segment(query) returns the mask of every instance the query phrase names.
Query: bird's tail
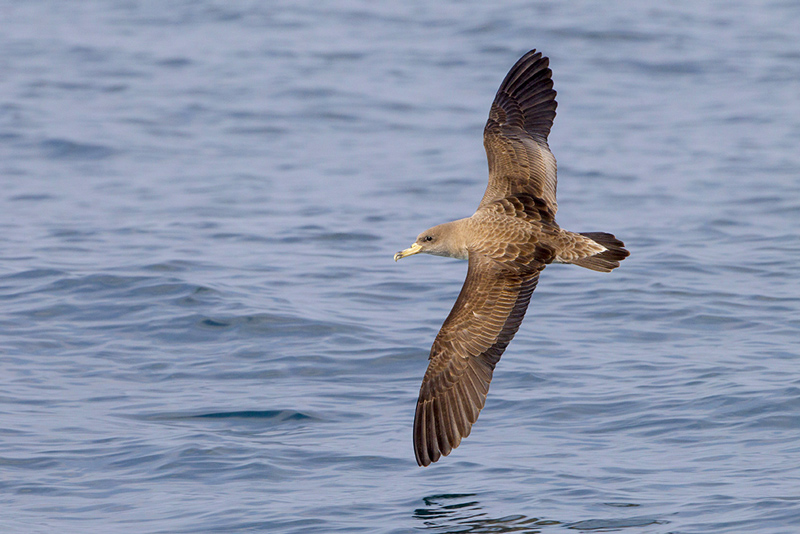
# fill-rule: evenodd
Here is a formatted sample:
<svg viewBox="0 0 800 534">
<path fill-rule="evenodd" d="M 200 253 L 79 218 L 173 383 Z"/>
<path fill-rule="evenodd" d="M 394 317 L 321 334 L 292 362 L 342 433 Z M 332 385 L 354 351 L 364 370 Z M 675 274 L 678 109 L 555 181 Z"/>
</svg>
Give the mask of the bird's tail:
<svg viewBox="0 0 800 534">
<path fill-rule="evenodd" d="M 579 234 L 591 239 L 607 249 L 594 255 L 571 261 L 571 263 L 592 270 L 602 272 L 609 272 L 619 266 L 621 261 L 630 255 L 629 251 L 624 248 L 624 243 L 611 234 L 602 232 L 589 232 Z"/>
</svg>

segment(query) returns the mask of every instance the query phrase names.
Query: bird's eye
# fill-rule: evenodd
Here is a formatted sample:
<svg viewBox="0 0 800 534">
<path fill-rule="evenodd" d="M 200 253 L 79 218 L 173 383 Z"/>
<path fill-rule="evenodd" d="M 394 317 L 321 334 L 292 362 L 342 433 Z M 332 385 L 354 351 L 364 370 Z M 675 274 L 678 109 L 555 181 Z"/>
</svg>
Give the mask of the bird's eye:
<svg viewBox="0 0 800 534">
<path fill-rule="evenodd" d="M 427 236 L 425 236 L 424 240 L 428 242 L 432 241 L 433 239 L 433 237 L 429 235 Z"/>
</svg>

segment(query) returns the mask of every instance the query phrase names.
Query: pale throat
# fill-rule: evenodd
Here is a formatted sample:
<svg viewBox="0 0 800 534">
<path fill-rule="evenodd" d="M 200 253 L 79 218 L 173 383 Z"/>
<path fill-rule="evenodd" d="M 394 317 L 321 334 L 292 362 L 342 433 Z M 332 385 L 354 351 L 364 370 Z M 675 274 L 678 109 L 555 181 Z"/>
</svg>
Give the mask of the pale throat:
<svg viewBox="0 0 800 534">
<path fill-rule="evenodd" d="M 466 218 L 439 225 L 443 227 L 447 227 L 446 232 L 447 237 L 445 241 L 446 251 L 442 251 L 441 255 L 462 260 L 469 260 L 469 249 L 468 236 L 470 235 L 469 228 L 472 222 L 470 218 Z"/>
</svg>

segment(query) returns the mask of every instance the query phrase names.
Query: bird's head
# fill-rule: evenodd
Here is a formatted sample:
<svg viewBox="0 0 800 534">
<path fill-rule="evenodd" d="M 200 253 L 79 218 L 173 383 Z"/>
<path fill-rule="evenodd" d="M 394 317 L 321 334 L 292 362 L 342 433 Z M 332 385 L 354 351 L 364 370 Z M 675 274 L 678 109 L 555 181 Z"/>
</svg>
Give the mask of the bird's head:
<svg viewBox="0 0 800 534">
<path fill-rule="evenodd" d="M 440 256 L 451 257 L 461 259 L 468 259 L 468 254 L 466 248 L 461 243 L 458 221 L 442 224 L 431 228 L 421 233 L 410 247 L 395 254 L 393 259 L 396 261 L 404 257 L 420 253 L 425 253 Z"/>
</svg>

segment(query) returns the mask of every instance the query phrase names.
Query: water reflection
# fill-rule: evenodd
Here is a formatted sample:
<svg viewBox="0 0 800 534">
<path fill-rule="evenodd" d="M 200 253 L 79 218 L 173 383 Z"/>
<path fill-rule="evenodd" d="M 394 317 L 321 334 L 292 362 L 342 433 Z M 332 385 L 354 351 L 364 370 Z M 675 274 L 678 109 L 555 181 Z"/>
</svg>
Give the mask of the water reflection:
<svg viewBox="0 0 800 534">
<path fill-rule="evenodd" d="M 581 532 L 601 532 L 618 531 L 623 529 L 665 524 L 670 522 L 660 519 L 644 516 L 621 518 L 592 519 L 568 522 L 526 516 L 521 514 L 515 514 L 496 518 L 491 516 L 476 498 L 476 494 L 442 494 L 423 497 L 424 507 L 415 509 L 414 518 L 423 522 L 423 529 L 448 534 L 479 533 L 493 534 L 513 532 L 517 533 L 536 534 L 557 531 L 547 527 L 557 527 L 560 532 L 564 528 Z M 605 503 L 613 508 L 638 508 L 638 505 L 629 503 Z"/>
<path fill-rule="evenodd" d="M 423 498 L 425 506 L 414 511 L 414 518 L 423 521 L 424 528 L 444 533 L 497 533 L 516 532 L 532 534 L 543 532 L 542 527 L 562 524 L 557 521 L 533 518 L 522 515 L 513 515 L 496 518 L 491 517 L 488 512 L 484 511 L 479 501 L 475 499 L 476 494 L 442 494 Z"/>
</svg>

